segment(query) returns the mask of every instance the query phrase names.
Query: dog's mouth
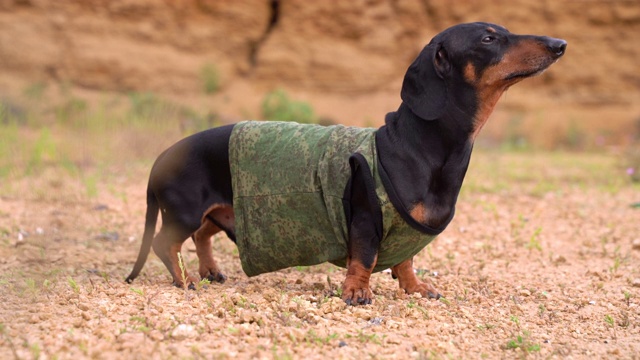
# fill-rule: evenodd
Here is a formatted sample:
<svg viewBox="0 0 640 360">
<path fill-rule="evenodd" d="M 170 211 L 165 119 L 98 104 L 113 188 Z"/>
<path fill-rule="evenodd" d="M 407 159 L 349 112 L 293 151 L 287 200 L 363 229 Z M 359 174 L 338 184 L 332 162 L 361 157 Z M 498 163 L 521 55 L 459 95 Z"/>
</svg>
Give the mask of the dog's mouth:
<svg viewBox="0 0 640 360">
<path fill-rule="evenodd" d="M 505 80 L 506 81 L 519 80 L 539 75 L 543 73 L 546 69 L 546 67 L 544 68 L 532 71 L 526 71 L 513 73 L 506 77 Z"/>
<path fill-rule="evenodd" d="M 518 71 L 510 74 L 503 80 L 508 81 L 521 80 L 530 77 L 537 76 L 541 74 L 550 66 L 558 60 L 556 59 L 552 60 L 543 60 L 539 65 L 532 69 L 522 70 L 524 71 Z"/>
</svg>

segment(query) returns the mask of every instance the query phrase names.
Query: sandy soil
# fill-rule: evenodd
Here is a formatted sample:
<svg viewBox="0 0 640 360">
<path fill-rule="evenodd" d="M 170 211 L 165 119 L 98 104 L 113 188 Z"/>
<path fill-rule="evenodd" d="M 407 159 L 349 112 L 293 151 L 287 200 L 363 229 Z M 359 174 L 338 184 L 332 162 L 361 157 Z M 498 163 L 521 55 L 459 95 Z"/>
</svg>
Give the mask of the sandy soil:
<svg viewBox="0 0 640 360">
<path fill-rule="evenodd" d="M 400 358 L 640 358 L 640 210 L 629 205 L 640 200 L 640 188 L 627 182 L 618 172 L 616 160 L 611 156 L 475 153 L 453 224 L 435 241 L 417 256 L 415 263 L 421 276 L 430 277 L 445 297 L 440 302 L 403 294 L 388 272 L 375 274 L 371 280 L 375 298 L 373 305 L 348 307 L 335 294 L 345 276 L 344 270 L 328 265 L 290 269 L 249 279 L 242 273 L 234 244 L 224 238 L 215 238 L 215 255 L 229 279 L 225 284 L 203 285 L 193 292 L 171 287 L 168 273 L 157 257 L 151 255 L 140 278 L 130 285 L 123 282 L 135 259 L 140 244 L 148 163 L 102 171 L 95 186 L 60 169 L 46 169 L 35 175 L 5 181 L 0 188 L 0 358 L 120 358 Z M 198 268 L 194 248 L 190 240 L 182 251 L 192 272 Z"/>
</svg>

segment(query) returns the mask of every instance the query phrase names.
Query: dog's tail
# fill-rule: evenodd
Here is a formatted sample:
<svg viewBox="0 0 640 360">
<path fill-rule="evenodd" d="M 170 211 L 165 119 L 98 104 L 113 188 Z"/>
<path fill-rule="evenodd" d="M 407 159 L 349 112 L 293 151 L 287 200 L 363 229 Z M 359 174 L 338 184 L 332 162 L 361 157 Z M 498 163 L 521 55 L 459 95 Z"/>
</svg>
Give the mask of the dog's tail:
<svg viewBox="0 0 640 360">
<path fill-rule="evenodd" d="M 147 189 L 147 207 L 145 221 L 145 227 L 143 235 L 141 247 L 133 269 L 129 276 L 124 280 L 128 283 L 131 283 L 139 274 L 143 267 L 146 261 L 150 251 L 155 233 L 155 229 L 159 211 L 159 205 L 156 197 L 149 186 Z"/>
</svg>

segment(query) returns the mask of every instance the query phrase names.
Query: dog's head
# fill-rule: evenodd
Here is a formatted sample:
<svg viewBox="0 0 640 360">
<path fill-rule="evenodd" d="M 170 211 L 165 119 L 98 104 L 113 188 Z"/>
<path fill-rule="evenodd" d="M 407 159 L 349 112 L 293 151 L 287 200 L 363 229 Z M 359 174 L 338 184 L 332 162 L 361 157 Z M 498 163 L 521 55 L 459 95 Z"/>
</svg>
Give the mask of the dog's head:
<svg viewBox="0 0 640 360">
<path fill-rule="evenodd" d="M 542 72 L 564 54 L 566 47 L 566 41 L 543 36 L 521 35 L 513 34 L 503 27 L 495 24 L 478 22 L 453 26 L 435 36 L 410 66 L 405 76 L 401 92 L 401 99 L 415 114 L 424 119 L 432 120 L 440 118 L 449 106 L 455 106 L 456 97 L 473 95 L 476 103 L 473 116 L 477 122 L 484 122 L 503 91 L 519 81 Z"/>
</svg>

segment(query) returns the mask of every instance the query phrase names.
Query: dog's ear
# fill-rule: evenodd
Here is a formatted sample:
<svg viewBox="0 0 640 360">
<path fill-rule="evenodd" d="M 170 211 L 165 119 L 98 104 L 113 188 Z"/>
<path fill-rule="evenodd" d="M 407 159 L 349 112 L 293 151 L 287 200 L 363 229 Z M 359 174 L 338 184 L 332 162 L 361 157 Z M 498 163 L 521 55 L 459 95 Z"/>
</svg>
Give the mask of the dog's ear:
<svg viewBox="0 0 640 360">
<path fill-rule="evenodd" d="M 415 114 L 421 118 L 431 120 L 439 118 L 443 113 L 445 109 L 447 101 L 447 92 L 445 80 L 451 70 L 451 66 L 446 49 L 444 49 L 441 43 L 431 43 L 424 48 L 408 69 L 405 75 L 401 91 L 401 98 Z"/>
</svg>

